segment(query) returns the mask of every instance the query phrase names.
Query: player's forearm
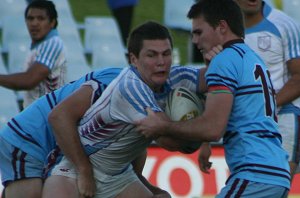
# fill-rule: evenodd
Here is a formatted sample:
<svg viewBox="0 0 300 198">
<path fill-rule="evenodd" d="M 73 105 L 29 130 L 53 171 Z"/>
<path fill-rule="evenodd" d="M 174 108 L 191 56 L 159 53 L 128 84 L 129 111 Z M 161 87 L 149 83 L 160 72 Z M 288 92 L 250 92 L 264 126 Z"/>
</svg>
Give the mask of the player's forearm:
<svg viewBox="0 0 300 198">
<path fill-rule="evenodd" d="M 299 87 L 300 81 L 300 76 L 293 76 L 282 88 L 276 95 L 276 100 L 277 106 L 281 106 L 283 105 L 291 102 L 299 97 L 300 97 L 300 85 Z"/>
<path fill-rule="evenodd" d="M 24 75 L 26 74 L 20 73 L 16 73 L 18 74 L 4 75 L 0 75 L 0 86 L 2 86 L 10 89 L 17 90 L 28 90 L 33 88 L 36 84 L 32 83 L 32 82 L 29 76 Z"/>
<path fill-rule="evenodd" d="M 200 116 L 196 118 L 191 120 L 186 121 L 174 122 L 169 122 L 166 127 L 165 126 L 168 135 L 171 135 L 177 138 L 180 138 L 186 140 L 204 142 L 202 141 L 209 142 L 218 141 L 222 136 L 223 129 L 220 129 L 223 127 L 223 123 L 218 123 L 218 120 L 208 119 L 204 116 Z"/>
</svg>

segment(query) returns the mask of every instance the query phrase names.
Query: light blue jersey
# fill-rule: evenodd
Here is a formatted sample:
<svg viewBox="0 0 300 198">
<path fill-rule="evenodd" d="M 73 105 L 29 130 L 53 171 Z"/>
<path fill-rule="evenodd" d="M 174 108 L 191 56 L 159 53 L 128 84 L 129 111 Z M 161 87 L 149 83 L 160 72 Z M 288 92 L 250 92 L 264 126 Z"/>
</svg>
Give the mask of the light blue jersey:
<svg viewBox="0 0 300 198">
<path fill-rule="evenodd" d="M 273 89 L 269 74 L 264 63 L 248 46 L 243 43 L 243 40 L 236 40 L 224 45 L 224 50 L 215 57 L 209 66 L 206 74 L 206 78 L 209 90 L 224 90 L 229 91 L 233 94 L 234 99 L 231 113 L 223 140 L 226 161 L 229 167 L 231 174 L 228 180 L 239 178 L 261 183 L 284 186 L 283 187 L 290 188 L 290 180 L 289 165 L 287 159 L 287 154 L 283 149 L 281 145 L 281 136 L 278 131 L 275 100 L 273 94 Z"/>
<path fill-rule="evenodd" d="M 98 87 L 94 94 L 94 99 L 98 98 L 109 83 L 120 73 L 121 69 L 119 68 L 107 68 L 107 69 L 95 71 L 88 74 L 76 81 L 70 83 L 55 91 L 43 96 L 26 108 L 20 113 L 9 121 L 5 127 L 0 132 L 0 136 L 12 145 L 22 150 L 28 154 L 43 162 L 45 161 L 48 154 L 51 150 L 55 148 L 56 144 L 51 128 L 48 122 L 48 115 L 50 112 L 57 104 L 70 95 L 84 83 L 87 81 L 94 81 L 98 83 Z"/>
</svg>

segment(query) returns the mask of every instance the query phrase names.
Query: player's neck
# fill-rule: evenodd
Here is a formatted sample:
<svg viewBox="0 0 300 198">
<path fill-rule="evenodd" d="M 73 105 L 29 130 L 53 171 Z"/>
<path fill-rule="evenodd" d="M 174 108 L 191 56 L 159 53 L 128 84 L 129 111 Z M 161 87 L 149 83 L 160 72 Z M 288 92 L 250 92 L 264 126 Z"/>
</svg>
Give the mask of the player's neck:
<svg viewBox="0 0 300 198">
<path fill-rule="evenodd" d="M 256 25 L 262 21 L 264 17 L 263 17 L 262 13 L 256 13 L 258 14 L 249 15 L 245 15 L 245 27 L 247 28 L 251 28 L 251 27 Z"/>
</svg>

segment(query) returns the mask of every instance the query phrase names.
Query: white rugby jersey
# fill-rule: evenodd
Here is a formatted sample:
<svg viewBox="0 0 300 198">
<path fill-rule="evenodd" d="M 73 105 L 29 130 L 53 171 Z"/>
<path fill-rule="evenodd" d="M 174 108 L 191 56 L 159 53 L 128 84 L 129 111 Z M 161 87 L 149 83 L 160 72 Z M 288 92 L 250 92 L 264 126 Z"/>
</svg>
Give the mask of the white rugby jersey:
<svg viewBox="0 0 300 198">
<path fill-rule="evenodd" d="M 134 122 L 147 116 L 146 107 L 150 107 L 154 112 L 160 112 L 164 110 L 165 106 L 165 100 L 169 92 L 176 87 L 182 86 L 194 91 L 198 90 L 199 80 L 199 69 L 179 66 L 171 68 L 170 78 L 166 82 L 163 93 L 155 94 L 141 79 L 138 73 L 134 67 L 130 67 L 123 70 L 121 74 L 109 85 L 102 95 L 86 113 L 80 122 L 79 131 L 81 137 L 81 141 L 95 168 L 107 174 L 113 175 L 118 174 L 128 167 L 130 163 L 148 147 L 153 139 L 147 139 L 142 135 L 136 132 Z"/>
<path fill-rule="evenodd" d="M 247 28 L 246 31 L 245 41 L 255 52 L 259 54 L 266 64 L 271 74 L 272 83 L 276 93 L 280 90 L 290 77 L 290 74 L 288 73 L 287 66 L 286 62 L 291 59 L 296 58 L 300 58 L 300 26 L 290 17 L 281 11 L 273 8 L 268 5 L 264 2 L 263 7 L 264 20 L 258 24 L 250 28 Z M 295 106 L 300 107 L 300 98 L 294 100 L 293 103 Z"/>
<path fill-rule="evenodd" d="M 27 59 L 25 66 L 26 70 L 32 66 L 34 62 L 38 62 L 46 67 L 50 70 L 50 73 L 46 79 L 39 83 L 36 87 L 31 90 L 26 91 L 24 94 L 24 108 L 33 102 L 33 101 L 49 92 L 53 91 L 65 84 L 66 74 L 66 59 L 62 40 L 60 38 L 56 29 L 52 29 L 45 38 L 45 39 L 38 43 L 31 45 L 31 51 Z"/>
</svg>

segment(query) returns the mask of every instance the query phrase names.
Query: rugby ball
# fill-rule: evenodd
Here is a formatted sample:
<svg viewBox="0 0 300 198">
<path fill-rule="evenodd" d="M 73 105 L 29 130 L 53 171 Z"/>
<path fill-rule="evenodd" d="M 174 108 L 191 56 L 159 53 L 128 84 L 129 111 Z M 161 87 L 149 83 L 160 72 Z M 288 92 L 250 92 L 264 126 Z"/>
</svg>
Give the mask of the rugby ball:
<svg viewBox="0 0 300 198">
<path fill-rule="evenodd" d="M 167 114 L 172 121 L 182 121 L 192 119 L 202 114 L 204 110 L 204 106 L 205 96 L 203 95 L 198 95 L 195 93 L 185 88 L 181 87 L 180 87 L 171 91 L 167 98 L 166 103 L 165 113 Z M 199 149 L 200 145 L 201 147 L 201 142 L 189 141 L 187 141 L 182 147 L 182 152 L 187 153 L 192 153 Z"/>
</svg>

